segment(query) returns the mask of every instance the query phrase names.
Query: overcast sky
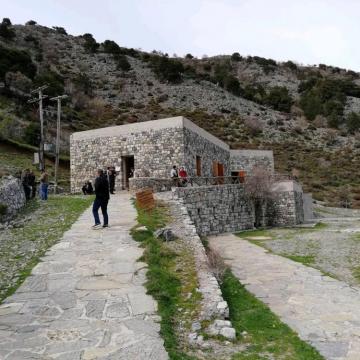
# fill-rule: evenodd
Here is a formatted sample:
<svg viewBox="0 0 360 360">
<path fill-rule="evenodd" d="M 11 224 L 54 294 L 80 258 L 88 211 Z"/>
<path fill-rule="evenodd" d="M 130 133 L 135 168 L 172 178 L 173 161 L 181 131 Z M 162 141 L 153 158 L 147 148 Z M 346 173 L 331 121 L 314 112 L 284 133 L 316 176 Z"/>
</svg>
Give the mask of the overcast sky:
<svg viewBox="0 0 360 360">
<path fill-rule="evenodd" d="M 71 34 L 78 35 L 89 32 L 100 42 L 106 39 L 115 40 L 119 45 L 151 51 L 155 49 L 172 54 L 184 55 L 189 52 L 199 57 L 205 55 L 230 54 L 236 51 L 243 55 L 256 55 L 281 60 L 292 60 L 305 64 L 315 64 L 322 63 L 360 71 L 360 0 L 166 0 L 0 0 L 1 17 L 9 17 L 13 23 L 23 23 L 31 19 L 35 20 L 40 24 L 48 26 L 62 26 Z"/>
</svg>

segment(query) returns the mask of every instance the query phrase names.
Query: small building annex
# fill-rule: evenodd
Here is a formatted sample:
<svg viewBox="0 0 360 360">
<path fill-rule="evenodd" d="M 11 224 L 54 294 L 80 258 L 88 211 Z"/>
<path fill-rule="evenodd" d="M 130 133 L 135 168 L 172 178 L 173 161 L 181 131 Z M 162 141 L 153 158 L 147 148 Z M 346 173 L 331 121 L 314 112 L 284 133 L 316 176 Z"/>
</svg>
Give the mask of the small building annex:
<svg viewBox="0 0 360 360">
<path fill-rule="evenodd" d="M 71 173 L 71 189 L 73 193 L 80 192 L 84 181 L 93 179 L 97 168 L 104 169 L 109 166 L 114 166 L 120 171 L 117 180 L 117 188 L 125 189 L 129 187 L 129 175 L 135 171 L 136 177 L 157 178 L 169 178 L 171 169 L 173 165 L 185 167 L 189 176 L 198 176 L 205 177 L 234 175 L 242 171 L 248 174 L 255 165 L 267 169 L 270 173 L 274 173 L 274 160 L 272 151 L 256 150 L 230 150 L 228 145 L 208 132 L 199 127 L 189 120 L 181 116 L 176 117 L 123 125 L 73 133 L 70 139 Z"/>
</svg>

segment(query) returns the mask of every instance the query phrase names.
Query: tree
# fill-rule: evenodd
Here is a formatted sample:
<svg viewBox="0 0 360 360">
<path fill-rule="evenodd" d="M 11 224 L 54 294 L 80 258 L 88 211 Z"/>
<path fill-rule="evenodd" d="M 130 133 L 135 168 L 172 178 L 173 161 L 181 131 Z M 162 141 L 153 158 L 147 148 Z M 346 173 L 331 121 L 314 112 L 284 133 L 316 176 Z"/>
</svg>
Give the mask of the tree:
<svg viewBox="0 0 360 360">
<path fill-rule="evenodd" d="M 7 40 L 12 40 L 16 35 L 14 31 L 11 27 L 12 25 L 10 19 L 6 18 L 3 18 L 2 22 L 0 24 L 0 36 Z"/>
<path fill-rule="evenodd" d="M 26 143 L 34 146 L 38 146 L 40 142 L 40 125 L 37 123 L 30 123 L 25 130 L 24 135 L 24 140 Z"/>
<path fill-rule="evenodd" d="M 26 22 L 25 25 L 30 26 L 38 24 L 37 23 L 37 22 L 33 20 L 30 20 Z"/>
<path fill-rule="evenodd" d="M 349 132 L 353 134 L 354 133 L 360 129 L 360 113 L 350 112 L 352 113 L 349 113 L 346 119 L 346 124 Z"/>
<path fill-rule="evenodd" d="M 185 58 L 188 59 L 192 59 L 195 57 L 191 54 L 189 53 L 187 54 L 186 54 Z"/>
<path fill-rule="evenodd" d="M 172 83 L 178 83 L 182 81 L 182 75 L 184 72 L 184 68 L 183 64 L 179 61 L 175 59 L 171 59 L 165 56 L 153 55 L 149 58 L 150 66 L 153 70 L 156 75 L 160 80 L 164 80 L 168 81 Z"/>
</svg>

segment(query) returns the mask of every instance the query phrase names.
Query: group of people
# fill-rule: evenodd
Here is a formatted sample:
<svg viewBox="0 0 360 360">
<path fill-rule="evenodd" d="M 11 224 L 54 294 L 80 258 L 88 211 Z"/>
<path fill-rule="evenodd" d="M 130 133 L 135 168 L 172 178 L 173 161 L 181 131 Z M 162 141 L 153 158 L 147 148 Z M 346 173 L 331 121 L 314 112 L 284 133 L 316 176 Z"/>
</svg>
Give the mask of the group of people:
<svg viewBox="0 0 360 360">
<path fill-rule="evenodd" d="M 33 171 L 27 168 L 22 172 L 21 176 L 21 180 L 25 195 L 27 201 L 31 199 L 35 198 L 37 189 L 36 182 L 36 177 Z M 39 180 L 39 194 L 41 200 L 48 200 L 48 192 L 49 178 L 47 173 L 44 169 L 41 173 Z"/>
<path fill-rule="evenodd" d="M 109 190 L 110 194 L 115 194 L 115 179 L 117 175 L 116 172 L 115 167 L 108 167 L 105 173 L 103 170 L 103 175 L 106 175 L 109 186 Z M 82 191 L 84 195 L 93 195 L 94 193 L 94 189 L 91 181 L 89 180 L 87 181 L 86 181 L 82 187 Z"/>
<path fill-rule="evenodd" d="M 188 175 L 186 170 L 183 166 L 178 169 L 176 165 L 174 165 L 171 170 L 170 175 L 171 179 L 173 180 L 174 186 L 180 187 L 182 186 L 186 186 L 188 179 L 187 180 Z"/>
</svg>

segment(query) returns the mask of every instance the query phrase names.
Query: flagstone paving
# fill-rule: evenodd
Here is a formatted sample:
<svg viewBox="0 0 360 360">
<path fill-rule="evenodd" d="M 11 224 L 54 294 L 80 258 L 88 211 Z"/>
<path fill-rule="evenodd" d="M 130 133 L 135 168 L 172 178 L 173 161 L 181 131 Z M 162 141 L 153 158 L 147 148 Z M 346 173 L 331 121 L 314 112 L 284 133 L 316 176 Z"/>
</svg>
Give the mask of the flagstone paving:
<svg viewBox="0 0 360 360">
<path fill-rule="evenodd" d="M 218 251 L 247 290 L 251 292 L 269 306 L 272 311 L 294 330 L 299 334 L 300 338 L 312 344 L 326 359 L 337 360 L 360 360 L 360 289 L 352 287 L 344 282 L 322 275 L 320 271 L 292 261 L 283 257 L 269 253 L 264 249 L 234 235 L 227 234 L 209 238 L 209 243 L 212 248 Z"/>
<path fill-rule="evenodd" d="M 87 210 L 57 244 L 50 249 L 18 290 L 0 306 L 0 359 L 8 360 L 41 359 L 73 360 L 84 359 L 168 360 L 168 357 L 159 334 L 160 327 L 156 313 L 156 303 L 147 293 L 143 285 L 145 280 L 146 264 L 137 261 L 143 251 L 131 237 L 128 232 L 135 223 L 136 212 L 132 205 L 128 194 L 121 194 L 112 197 L 109 203 L 109 214 L 111 227 L 107 229 L 94 230 L 90 228 L 93 222 L 91 209 Z"/>
</svg>

